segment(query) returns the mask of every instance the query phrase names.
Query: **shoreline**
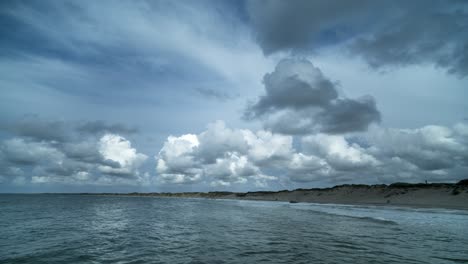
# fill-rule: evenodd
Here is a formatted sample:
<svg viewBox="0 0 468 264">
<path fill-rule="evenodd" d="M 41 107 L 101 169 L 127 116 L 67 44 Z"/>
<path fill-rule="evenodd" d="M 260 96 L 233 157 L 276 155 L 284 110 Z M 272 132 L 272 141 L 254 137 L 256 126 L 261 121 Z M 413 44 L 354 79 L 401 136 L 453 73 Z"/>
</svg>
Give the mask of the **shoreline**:
<svg viewBox="0 0 468 264">
<path fill-rule="evenodd" d="M 449 209 L 468 210 L 468 186 L 464 180 L 456 184 L 446 183 L 420 184 L 396 183 L 388 185 L 365 185 L 361 184 L 341 185 L 328 188 L 299 189 L 293 190 L 269 191 L 245 192 L 246 193 L 234 192 L 193 192 L 171 193 L 80 193 L 78 195 L 113 196 L 146 197 L 189 198 L 224 199 L 239 200 L 266 201 L 277 201 L 295 203 L 338 204 L 345 205 L 388 206 L 408 207 L 417 208 L 434 208 Z"/>
</svg>

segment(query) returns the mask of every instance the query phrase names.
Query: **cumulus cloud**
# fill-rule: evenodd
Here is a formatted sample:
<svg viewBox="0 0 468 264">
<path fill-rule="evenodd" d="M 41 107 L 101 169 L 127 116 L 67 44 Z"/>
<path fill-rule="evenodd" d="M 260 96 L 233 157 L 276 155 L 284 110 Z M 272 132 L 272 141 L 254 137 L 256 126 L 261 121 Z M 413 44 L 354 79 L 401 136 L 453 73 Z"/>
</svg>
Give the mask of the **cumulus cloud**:
<svg viewBox="0 0 468 264">
<path fill-rule="evenodd" d="M 12 138 L 3 140 L 0 144 L 0 174 L 4 180 L 6 179 L 15 185 L 16 178 L 21 177 L 21 182 L 42 183 L 83 184 L 113 184 L 117 183 L 132 184 L 143 181 L 147 183 L 150 179 L 148 175 L 140 173 L 139 169 L 147 158 L 144 154 L 138 153 L 131 145 L 130 141 L 119 135 L 102 132 L 87 134 L 83 134 L 79 123 L 46 120 L 36 117 L 29 116 L 19 121 L 4 125 L 4 130 L 13 134 Z M 57 128 L 59 131 L 49 131 Z M 120 125 L 116 127 L 126 127 Z"/>
<path fill-rule="evenodd" d="M 468 147 L 465 136 L 462 131 L 456 129 L 465 125 L 459 124 L 453 128 L 438 126 L 427 126 L 416 129 L 385 129 L 372 131 L 368 136 L 369 143 L 373 146 L 371 150 L 376 155 L 386 158 L 396 158 L 404 160 L 412 164 L 422 171 L 435 171 L 453 168 L 459 166 L 468 166 Z"/>
<path fill-rule="evenodd" d="M 49 144 L 44 142 L 30 142 L 25 140 L 21 138 L 12 138 L 4 141 L 1 147 L 2 155 L 5 160 L 11 163 L 18 165 L 34 165 L 39 163 L 42 161 L 55 160 L 57 161 L 63 159 L 63 154 L 55 148 Z"/>
<path fill-rule="evenodd" d="M 277 179 L 262 172 L 259 166 L 263 163 L 275 164 L 275 160 L 287 159 L 287 154 L 291 147 L 292 139 L 287 136 L 275 135 L 265 131 L 260 131 L 256 134 L 249 130 L 233 129 L 228 128 L 221 120 L 207 126 L 207 130 L 197 135 L 188 134 L 178 137 L 170 136 L 157 156 L 157 171 L 161 182 L 185 184 L 196 182 L 205 182 L 212 185 L 227 186 L 238 183 L 252 183 L 256 185 L 264 185 L 265 181 Z"/>
<path fill-rule="evenodd" d="M 351 144 L 342 136 L 319 134 L 304 137 L 302 141 L 304 152 L 308 154 L 312 154 L 320 157 L 327 161 L 328 164 L 336 170 L 344 171 L 348 171 L 366 169 L 379 165 L 379 162 L 371 155 L 367 153 L 365 149 L 356 144 Z"/>
<path fill-rule="evenodd" d="M 301 137 L 297 149 L 293 147 L 293 137 L 262 130 L 255 132 L 245 129 L 229 129 L 223 122 L 219 121 L 208 126 L 206 131 L 199 134 L 188 134 L 177 137 L 170 136 L 156 157 L 158 177 L 161 183 L 184 184 L 202 183 L 214 186 L 228 186 L 236 184 L 267 186 L 272 183 L 285 182 L 304 184 L 311 182 L 326 182 L 335 184 L 346 182 L 391 183 L 397 181 L 453 181 L 461 179 L 468 170 L 468 138 L 466 134 L 466 124 L 460 123 L 453 127 L 429 126 L 416 129 L 390 129 L 379 127 L 359 136 L 360 138 L 318 133 Z M 215 154 L 207 155 L 207 151 Z"/>
<path fill-rule="evenodd" d="M 327 105 L 334 99 L 338 97 L 337 92 L 333 83 L 323 75 L 319 68 L 315 67 L 312 63 L 307 60 L 282 59 L 277 65 L 274 72 L 266 74 L 263 79 L 264 87 L 265 85 L 266 95 L 260 97 L 258 101 L 250 107 L 248 114 L 255 116 L 261 116 L 271 111 L 285 109 L 302 109 L 312 107 L 323 107 Z"/>
<path fill-rule="evenodd" d="M 255 177 L 259 180 L 265 177 L 261 173 L 260 169 L 253 164 L 248 160 L 247 156 L 243 155 L 233 152 L 227 154 L 222 158 L 218 158 L 214 164 L 209 164 L 205 166 L 204 171 L 204 176 L 208 178 L 214 179 L 210 184 L 215 186 L 220 185 L 224 186 L 228 186 L 232 183 L 247 183 L 249 177 Z M 273 176 L 272 179 L 276 179 Z"/>
<path fill-rule="evenodd" d="M 456 181 L 465 177 L 468 170 L 467 156 L 468 144 L 466 136 L 456 130 L 464 125 L 458 124 L 453 127 L 429 126 L 413 129 L 403 129 L 374 127 L 359 140 L 349 138 L 339 139 L 324 139 L 322 134 L 303 138 L 304 147 L 308 152 L 312 146 L 313 154 L 324 158 L 332 169 L 332 181 L 338 182 L 347 181 L 356 182 L 356 180 L 383 183 L 390 183 L 399 181 L 412 182 L 421 182 L 425 180 L 436 182 Z M 360 143 L 350 143 L 355 141 Z"/>
<path fill-rule="evenodd" d="M 99 166 L 99 170 L 104 173 L 112 175 L 125 176 L 129 176 L 138 175 L 139 173 L 138 169 L 147 158 L 147 156 L 143 154 L 137 152 L 135 148 L 132 148 L 130 141 L 121 136 L 113 134 L 107 134 L 100 138 L 99 143 L 99 151 L 105 159 L 117 162 L 121 165 L 117 168 L 110 166 L 103 165 Z"/>
<path fill-rule="evenodd" d="M 0 163 L 3 168 L 1 171 L 4 177 L 10 179 L 13 184 L 17 184 L 18 180 L 23 183 L 44 183 L 48 178 L 51 182 L 74 183 L 73 179 L 74 175 L 80 174 L 92 169 L 92 164 L 81 162 L 70 158 L 60 149 L 60 145 L 45 141 L 37 142 L 21 138 L 13 138 L 3 141 L 0 145 L 0 158 L 3 160 Z"/>
<path fill-rule="evenodd" d="M 67 142 L 37 140 L 31 137 L 15 137 L 1 141 L 0 147 L 0 174 L 2 183 L 20 184 L 79 184 L 112 185 L 118 184 L 135 185 L 156 183 L 164 185 L 169 184 L 199 184 L 216 188 L 238 186 L 245 188 L 255 188 L 297 183 L 302 184 L 318 182 L 335 184 L 346 182 L 390 183 L 397 181 L 454 181 L 463 178 L 468 170 L 468 124 L 458 123 L 452 127 L 436 126 L 428 126 L 412 129 L 383 128 L 376 126 L 366 133 L 351 136 L 322 133 L 316 133 L 299 137 L 293 148 L 293 136 L 273 133 L 265 130 L 253 131 L 246 129 L 233 129 L 226 126 L 224 122 L 218 121 L 207 126 L 206 130 L 198 134 L 189 134 L 168 137 L 160 151 L 156 156 L 156 180 L 141 168 L 148 157 L 135 149 L 129 140 L 120 135 L 107 133 L 101 136 L 81 138 Z"/>
<path fill-rule="evenodd" d="M 93 138 L 87 138 L 77 142 L 68 142 L 60 146 L 61 151 L 70 159 L 81 162 L 86 163 L 94 163 L 112 167 L 119 168 L 120 164 L 116 161 L 111 160 L 104 157 L 100 152 L 97 146 L 98 146 L 97 139 Z"/>
<path fill-rule="evenodd" d="M 332 167 L 322 158 L 312 155 L 308 155 L 301 153 L 294 153 L 287 167 L 288 171 L 287 172 L 289 179 L 295 182 L 301 182 L 303 183 L 308 182 L 317 181 L 329 178 L 333 171 Z"/>
<path fill-rule="evenodd" d="M 342 133 L 360 131 L 365 131 L 371 123 L 380 122 L 380 113 L 377 109 L 375 101 L 372 96 L 365 96 L 357 99 L 339 98 L 335 83 L 324 76 L 322 72 L 309 61 L 304 59 L 284 59 L 279 62 L 274 71 L 264 76 L 265 95 L 259 97 L 258 101 L 248 106 L 244 116 L 248 119 L 262 119 L 265 123 L 265 127 L 275 132 L 287 134 L 305 134 L 313 132 Z"/>
<path fill-rule="evenodd" d="M 198 165 L 194 159 L 193 154 L 195 149 L 199 144 L 197 135 L 187 134 L 179 137 L 170 136 L 164 144 L 157 157 L 157 170 L 160 180 L 171 183 L 193 183 L 201 180 L 202 172 Z"/>
<path fill-rule="evenodd" d="M 248 8 L 249 17 L 256 33 L 257 39 L 265 54 L 270 54 L 278 51 L 289 50 L 304 52 L 313 52 L 325 46 L 343 45 L 353 54 L 357 54 L 366 60 L 371 67 L 395 66 L 430 62 L 460 76 L 466 76 L 468 72 L 467 53 L 468 37 L 468 5 L 463 1 L 433 1 L 429 4 L 425 1 L 394 1 L 390 2 L 382 1 L 312 1 L 302 0 L 290 2 L 269 0 L 264 1 L 248 1 Z"/>
<path fill-rule="evenodd" d="M 296 152 L 292 154 L 286 167 L 287 169 L 286 173 L 291 181 L 302 183 L 318 181 L 326 181 L 335 183 L 340 181 L 367 181 L 372 180 L 367 173 L 375 170 L 382 164 L 376 158 L 365 149 L 354 143 L 350 143 L 348 139 L 341 135 L 329 135 L 321 133 L 302 137 L 301 142 L 302 152 Z M 364 171 L 367 175 L 361 175 Z M 370 176 L 375 178 L 375 175 Z"/>
<path fill-rule="evenodd" d="M 351 131 L 365 131 L 372 122 L 380 122 L 380 113 L 377 108 L 376 103 L 374 98 L 370 96 L 364 96 L 356 99 L 339 99 L 326 106 L 323 111 L 318 114 L 317 119 L 321 127 L 320 131 L 334 134 L 339 133 L 343 133 Z"/>
</svg>

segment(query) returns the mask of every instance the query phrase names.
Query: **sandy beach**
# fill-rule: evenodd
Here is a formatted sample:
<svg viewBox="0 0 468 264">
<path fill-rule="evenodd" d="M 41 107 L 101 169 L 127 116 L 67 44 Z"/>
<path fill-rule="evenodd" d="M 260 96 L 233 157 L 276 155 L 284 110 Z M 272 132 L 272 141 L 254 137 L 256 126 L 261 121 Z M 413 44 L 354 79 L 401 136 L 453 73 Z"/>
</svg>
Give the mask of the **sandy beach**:
<svg viewBox="0 0 468 264">
<path fill-rule="evenodd" d="M 441 183 L 433 184 L 419 184 L 397 183 L 386 185 L 341 185 L 329 188 L 300 189 L 292 190 L 285 190 L 272 192 L 266 191 L 239 193 L 229 192 L 195 192 L 173 193 L 141 193 L 113 194 L 105 193 L 100 195 L 154 196 L 159 197 L 202 198 L 274 201 L 321 203 L 350 204 L 383 205 L 421 207 L 464 209 L 468 210 L 468 186 L 464 180 L 456 184 Z"/>
</svg>

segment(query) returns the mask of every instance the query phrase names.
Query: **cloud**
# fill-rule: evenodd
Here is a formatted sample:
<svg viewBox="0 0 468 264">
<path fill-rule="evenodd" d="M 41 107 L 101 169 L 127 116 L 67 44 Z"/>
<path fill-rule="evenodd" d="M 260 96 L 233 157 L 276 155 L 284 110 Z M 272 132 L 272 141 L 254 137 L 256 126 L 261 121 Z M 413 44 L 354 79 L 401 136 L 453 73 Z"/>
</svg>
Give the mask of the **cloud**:
<svg viewBox="0 0 468 264">
<path fill-rule="evenodd" d="M 200 181 L 202 177 L 202 172 L 193 155 L 195 148 L 199 145 L 198 136 L 191 134 L 187 134 L 179 137 L 170 136 L 164 144 L 157 157 L 157 165 L 156 169 L 161 181 L 171 183 L 192 183 Z"/>
<path fill-rule="evenodd" d="M 200 95 L 207 98 L 211 99 L 215 99 L 221 101 L 225 101 L 230 100 L 235 98 L 235 96 L 231 95 L 228 93 L 223 91 L 207 88 L 195 88 L 194 90 Z"/>
<path fill-rule="evenodd" d="M 59 143 L 66 143 L 74 141 L 79 137 L 96 136 L 101 136 L 106 133 L 123 134 L 133 134 L 138 132 L 137 128 L 128 126 L 121 123 L 109 123 L 101 120 L 89 121 L 68 121 L 44 119 L 37 115 L 24 115 L 18 120 L 3 123 L 0 127 L 0 130 L 3 130 L 17 136 L 31 139 L 35 141 L 51 141 Z"/>
<path fill-rule="evenodd" d="M 290 136 L 286 136 L 274 134 L 269 131 L 260 130 L 255 133 L 249 130 L 242 130 L 244 138 L 247 143 L 248 147 L 248 155 L 251 160 L 256 164 L 260 166 L 268 166 L 281 167 L 287 162 L 294 151 L 292 144 L 293 144 L 293 138 Z"/>
<path fill-rule="evenodd" d="M 277 65 L 274 72 L 266 74 L 263 79 L 266 92 L 266 96 L 261 96 L 258 101 L 249 108 L 247 114 L 256 117 L 264 115 L 271 111 L 286 109 L 302 109 L 312 107 L 323 107 L 329 104 L 332 100 L 337 98 L 338 94 L 333 83 L 323 75 L 321 71 L 307 60 L 282 59 Z"/>
<path fill-rule="evenodd" d="M 305 153 L 315 155 L 324 159 L 333 169 L 341 171 L 349 171 L 367 169 L 379 165 L 379 162 L 371 155 L 367 153 L 365 149 L 356 144 L 351 144 L 342 136 L 319 134 L 304 137 L 302 140 L 302 145 Z"/>
<path fill-rule="evenodd" d="M 332 148 L 337 148 L 337 144 L 330 144 L 326 139 L 315 140 L 314 154 L 324 158 L 334 171 L 332 171 L 332 180 L 336 182 L 350 181 L 355 183 L 357 179 L 361 181 L 381 183 L 390 183 L 399 181 L 412 182 L 421 182 L 425 180 L 436 182 L 456 181 L 465 177 L 468 170 L 468 158 L 467 154 L 468 146 L 467 137 L 455 129 L 464 126 L 463 124 L 458 124 L 453 127 L 433 126 L 428 126 L 412 129 L 405 129 L 374 127 L 369 132 L 362 134 L 362 138 L 358 140 L 344 139 L 348 142 L 347 146 L 341 143 L 337 154 L 333 154 Z M 309 150 L 307 137 L 304 147 Z M 329 151 L 325 151 L 319 144 L 323 144 Z M 325 157 L 323 153 L 328 153 Z M 349 143 L 355 141 L 357 143 Z"/>
<path fill-rule="evenodd" d="M 130 176 L 139 175 L 138 169 L 147 158 L 147 156 L 141 153 L 137 153 L 136 149 L 132 148 L 131 142 L 124 138 L 118 135 L 112 134 L 107 134 L 100 138 L 99 143 L 99 151 L 106 160 L 111 160 L 119 163 L 120 167 L 117 168 L 110 166 L 103 165 L 99 166 L 99 170 L 104 173 L 112 175 L 125 176 Z"/>
<path fill-rule="evenodd" d="M 322 72 L 309 61 L 304 59 L 283 59 L 278 64 L 273 72 L 264 76 L 265 95 L 259 97 L 258 101 L 248 106 L 244 115 L 246 119 L 261 119 L 265 121 L 265 127 L 275 132 L 287 134 L 305 134 L 318 131 L 329 133 L 342 133 L 360 131 L 365 131 L 369 125 L 380 121 L 380 113 L 377 109 L 375 101 L 370 95 L 356 99 L 339 98 L 335 83 L 324 76 Z"/>
<path fill-rule="evenodd" d="M 12 133 L 14 137 L 0 141 L 0 176 L 14 184 L 16 178 L 21 177 L 21 182 L 40 183 L 83 184 L 148 184 L 151 179 L 139 170 L 147 158 L 144 154 L 138 152 L 131 146 L 131 142 L 123 137 L 116 134 L 107 133 L 95 128 L 126 128 L 126 126 L 117 124 L 109 125 L 99 122 L 88 122 L 84 124 L 94 124 L 86 128 L 94 127 L 93 133 L 83 133 L 83 124 L 79 122 L 68 122 L 45 120 L 35 116 L 28 116 L 19 121 L 5 124 L 3 128 L 7 132 Z"/>
<path fill-rule="evenodd" d="M 70 159 L 86 163 L 94 163 L 115 168 L 119 168 L 120 164 L 116 161 L 111 160 L 104 157 L 100 152 L 97 146 L 98 146 L 97 140 L 93 138 L 87 138 L 77 142 L 68 142 L 60 146 L 64 154 Z"/>
<path fill-rule="evenodd" d="M 156 177 L 142 168 L 148 157 L 135 149 L 129 140 L 120 135 L 108 133 L 98 137 L 91 136 L 83 137 L 71 136 L 69 142 L 58 142 L 54 140 L 40 140 L 30 137 L 14 137 L 0 142 L 0 174 L 2 182 L 11 184 L 120 185 L 148 185 L 156 183 L 160 186 L 197 184 L 219 188 L 231 186 L 246 188 L 269 188 L 280 185 L 286 187 L 318 182 L 332 184 L 348 182 L 387 183 L 398 181 L 455 181 L 463 178 L 468 170 L 468 131 L 466 123 L 458 123 L 452 127 L 428 126 L 412 129 L 383 128 L 377 125 L 365 133 L 350 136 L 315 133 L 300 137 L 293 148 L 293 137 L 263 130 L 233 129 L 226 126 L 224 122 L 218 121 L 207 126 L 206 130 L 198 134 L 189 134 L 168 137 L 156 157 Z"/>
<path fill-rule="evenodd" d="M 265 54 L 271 54 L 278 51 L 288 50 L 310 53 L 318 50 L 323 47 L 336 46 L 343 46 L 351 53 L 362 57 L 371 67 L 397 66 L 426 63 L 428 62 L 448 70 L 448 72 L 464 76 L 468 74 L 468 62 L 466 50 L 468 46 L 467 22 L 468 14 L 467 4 L 462 1 L 432 1 L 429 6 L 426 1 L 394 1 L 390 2 L 378 1 L 314 1 L 300 0 L 289 3 L 278 1 L 249 1 L 247 6 L 250 19 L 259 43 Z"/>
<path fill-rule="evenodd" d="M 325 107 L 324 111 L 318 114 L 317 118 L 321 126 L 320 131 L 334 134 L 339 133 L 343 133 L 351 131 L 366 131 L 370 123 L 377 123 L 381 121 L 380 113 L 377 109 L 375 99 L 370 96 L 366 96 L 356 99 L 339 99 Z"/>
<path fill-rule="evenodd" d="M 207 130 L 197 135 L 188 134 L 178 137 L 170 136 L 159 153 L 156 157 L 158 177 L 164 183 L 190 184 L 196 182 L 203 182 L 216 186 L 228 186 L 232 184 L 242 184 L 253 183 L 257 185 L 265 185 L 265 181 L 272 180 L 277 178 L 265 174 L 260 170 L 259 165 L 269 160 L 285 158 L 285 154 L 291 147 L 292 140 L 289 136 L 274 135 L 265 131 L 261 131 L 256 134 L 248 130 L 234 129 L 227 128 L 223 121 L 219 121 L 208 125 Z"/>
<path fill-rule="evenodd" d="M 316 48 L 321 41 L 321 37 L 327 36 L 332 44 L 338 41 L 346 40 L 351 32 L 350 31 L 360 24 L 355 19 L 367 14 L 363 8 L 373 1 L 355 1 L 351 2 L 335 0 L 329 1 L 306 1 L 298 0 L 291 3 L 287 3 L 282 1 L 247 1 L 247 8 L 251 21 L 253 27 L 257 35 L 257 39 L 265 54 L 270 54 L 277 51 L 292 49 L 309 49 Z M 342 24 L 348 22 L 348 24 Z"/>
<path fill-rule="evenodd" d="M 259 168 L 254 165 L 249 161 L 247 157 L 234 152 L 227 153 L 223 158 L 218 158 L 214 164 L 210 164 L 205 166 L 204 171 L 204 177 L 215 179 L 210 184 L 215 186 L 219 185 L 224 186 L 228 186 L 233 183 L 245 184 L 248 180 L 248 177 L 256 176 L 259 180 L 264 177 L 261 173 Z M 276 179 L 273 176 L 272 179 Z"/>
<path fill-rule="evenodd" d="M 305 183 L 309 182 L 318 181 L 328 178 L 332 174 L 333 170 L 325 160 L 316 156 L 312 155 L 308 155 L 301 153 L 295 153 L 292 157 L 287 167 L 288 171 L 287 172 L 289 179 L 294 182 Z"/>
<path fill-rule="evenodd" d="M 10 33 L 1 47 L 9 51 L 9 58 L 16 62 L 30 54 L 42 61 L 53 62 L 44 74 L 32 75 L 44 83 L 62 91 L 81 96 L 100 95 L 117 99 L 127 98 L 133 89 L 139 91 L 146 87 L 154 88 L 155 79 L 161 85 L 169 83 L 173 90 L 176 82 L 178 87 L 184 83 L 173 80 L 187 80 L 210 84 L 210 91 L 214 81 L 224 80 L 232 84 L 250 82 L 256 78 L 257 69 L 263 69 L 267 66 L 259 48 L 251 38 L 249 30 L 233 10 L 230 3 L 214 1 L 194 3 L 185 1 L 175 3 L 142 1 L 138 3 L 125 2 L 113 3 L 85 1 L 81 2 L 66 1 L 56 2 L 39 3 L 26 3 L 8 4 L 2 9 L 5 20 L 14 25 L 21 32 L 28 32 L 28 39 L 16 33 Z M 47 72 L 61 73 L 65 76 L 47 76 Z M 31 38 L 42 45 L 30 45 Z M 159 97 L 169 93 L 160 89 Z M 26 60 L 26 67 L 34 63 Z M 102 10 L 110 10 L 111 14 L 101 12 Z M 75 81 L 67 83 L 68 78 Z M 100 89 L 95 89 L 98 82 Z M 76 85 L 81 89 L 76 92 Z M 118 100 L 125 104 L 126 100 Z"/>
<path fill-rule="evenodd" d="M 370 181 L 376 176 L 367 174 L 376 170 L 382 163 L 365 149 L 356 144 L 352 144 L 344 136 L 340 135 L 314 134 L 302 137 L 301 142 L 302 152 L 293 153 L 286 167 L 289 180 L 300 183 L 323 181 L 334 182 L 346 181 L 351 182 Z"/>
<path fill-rule="evenodd" d="M 222 157 L 225 153 L 229 152 L 246 153 L 249 147 L 244 137 L 243 131 L 240 130 L 227 128 L 224 122 L 220 121 L 208 125 L 207 130 L 203 132 L 197 136 L 199 143 L 196 149 L 197 158 L 201 160 L 205 163 L 211 163 L 215 162 L 217 158 Z"/>
<path fill-rule="evenodd" d="M 452 127 L 430 126 L 414 129 L 390 129 L 377 126 L 369 131 L 358 136 L 333 135 L 322 133 L 313 134 L 301 137 L 295 149 L 292 136 L 281 135 L 262 130 L 255 132 L 245 129 L 230 129 L 221 121 L 208 125 L 207 130 L 197 134 L 186 134 L 178 137 L 170 136 L 157 156 L 157 170 L 159 182 L 163 184 L 204 184 L 213 186 L 254 185 L 265 187 L 280 183 L 288 185 L 322 182 L 334 184 L 346 182 L 357 183 L 391 183 L 397 181 L 409 181 L 413 182 L 428 180 L 438 182 L 460 180 L 468 170 L 468 138 L 465 132 L 466 124 L 460 123 Z"/>
<path fill-rule="evenodd" d="M 412 164 L 422 171 L 433 171 L 449 169 L 459 166 L 464 167 L 468 165 L 468 148 L 466 135 L 456 129 L 465 125 L 459 124 L 453 129 L 441 126 L 427 126 L 416 129 L 386 129 L 371 131 L 367 138 L 372 147 L 371 151 L 384 159 L 395 158 L 403 160 Z"/>
<path fill-rule="evenodd" d="M 44 142 L 33 142 L 27 141 L 21 138 L 14 138 L 12 139 L 5 140 L 1 146 L 1 150 L 4 160 L 11 163 L 15 165 L 34 165 L 39 163 L 43 161 L 58 161 L 63 159 L 63 154 L 55 148 L 49 144 Z"/>
<path fill-rule="evenodd" d="M 82 175 L 88 171 L 91 171 L 93 167 L 92 163 L 86 163 L 69 158 L 65 153 L 61 151 L 59 144 L 44 141 L 36 142 L 29 139 L 17 138 L 13 138 L 3 141 L 0 145 L 0 163 L 3 168 L 0 171 L 3 177 L 8 179 L 14 184 L 18 185 L 19 181 L 23 184 L 36 183 L 44 183 L 48 180 L 48 183 L 57 182 L 72 184 L 77 183 L 74 175 Z"/>
<path fill-rule="evenodd" d="M 467 28 L 468 24 L 468 11 L 466 3 L 453 1 L 436 1 L 428 6 L 424 0 L 411 3 L 400 1 L 394 9 L 396 15 L 388 16 L 378 31 L 366 32 L 351 45 L 351 51 L 359 54 L 373 67 L 377 68 L 388 65 L 401 65 L 418 64 L 429 62 L 447 69 L 449 73 L 454 73 L 464 77 L 468 74 L 468 58 L 464 52 L 468 46 Z"/>
<path fill-rule="evenodd" d="M 201 186 L 262 186 L 266 184 L 379 181 L 435 179 L 440 181 L 457 179 L 467 171 L 467 124 L 460 123 L 453 127 L 433 126 L 414 128 L 422 124 L 449 118 L 464 105 L 451 99 L 464 94 L 459 91 L 447 93 L 447 98 L 429 88 L 461 86 L 460 81 L 453 83 L 452 77 L 431 79 L 431 87 L 413 81 L 437 72 L 410 68 L 400 74 L 382 76 L 360 72 L 361 64 L 342 60 L 341 51 L 357 57 L 376 69 L 409 65 L 432 64 L 462 76 L 467 75 L 467 8 L 463 1 L 391 1 L 296 1 L 292 2 L 272 1 L 247 1 L 248 22 L 243 15 L 243 4 L 214 1 L 202 2 L 110 2 L 79 1 L 22 2 L 2 5 L 2 20 L 16 30 L 5 30 L 1 43 L 0 86 L 10 88 L 3 93 L 1 106 L 0 181 L 4 183 L 136 184 L 151 182 L 152 175 L 145 171 L 148 157 L 136 148 L 143 139 L 135 127 L 109 121 L 110 116 L 130 119 L 145 126 L 145 133 L 153 133 L 153 143 L 175 129 L 180 133 L 154 145 L 144 144 L 146 155 L 158 148 L 156 171 L 159 183 L 191 184 Z M 389 91 L 398 97 L 400 92 L 390 89 L 374 89 L 373 95 L 380 96 L 378 102 L 371 96 L 345 97 L 338 83 L 329 77 L 337 73 L 343 83 L 356 85 L 348 92 L 368 91 L 379 85 L 411 90 L 407 97 L 409 108 L 397 111 L 422 109 L 436 101 L 453 107 L 441 107 L 430 122 L 396 114 Z M 263 79 L 264 93 L 247 108 L 245 118 L 263 122 L 263 131 L 229 128 L 222 121 L 211 124 L 202 132 L 193 133 L 190 127 L 220 118 L 237 119 L 237 94 L 255 96 L 259 86 L 258 77 L 267 72 Z M 391 116 L 386 119 L 386 125 L 393 118 L 414 129 L 384 128 L 372 125 L 381 121 L 380 108 L 386 105 Z M 286 54 L 316 56 L 321 69 L 305 59 L 281 60 L 273 71 L 274 63 Z M 64 120 L 46 120 L 34 115 L 16 119 L 24 112 L 59 114 Z M 226 105 L 219 111 L 211 111 L 213 101 L 222 101 Z M 72 121 L 98 114 L 98 121 Z M 190 98 L 196 92 L 199 98 Z"/>
<path fill-rule="evenodd" d="M 122 124 L 115 123 L 113 124 L 109 124 L 104 121 L 100 120 L 95 120 L 97 121 L 89 121 L 82 124 L 78 126 L 77 130 L 80 132 L 94 134 L 110 133 L 125 134 L 133 134 L 138 132 L 138 129 L 137 129 L 133 127 L 128 127 Z"/>
<path fill-rule="evenodd" d="M 39 141 L 43 140 L 48 141 L 56 141 L 60 142 L 68 140 L 69 135 L 64 121 L 50 120 L 41 119 L 36 115 L 26 115 L 17 121 L 8 124 L 8 123 L 2 125 L 2 129 L 10 132 L 22 137 L 27 137 Z"/>
</svg>

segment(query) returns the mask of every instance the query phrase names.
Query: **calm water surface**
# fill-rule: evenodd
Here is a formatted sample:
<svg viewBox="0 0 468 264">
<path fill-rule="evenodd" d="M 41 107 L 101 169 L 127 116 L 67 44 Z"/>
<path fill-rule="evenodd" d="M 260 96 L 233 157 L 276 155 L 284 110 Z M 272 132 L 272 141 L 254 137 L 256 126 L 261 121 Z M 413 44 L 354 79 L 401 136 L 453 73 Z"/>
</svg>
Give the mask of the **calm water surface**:
<svg viewBox="0 0 468 264">
<path fill-rule="evenodd" d="M 0 263 L 314 263 L 468 263 L 468 211 L 433 209 L 388 208 L 366 206 L 326 205 L 244 201 L 134 197 L 110 197 L 63 195 L 0 195 Z"/>
</svg>

